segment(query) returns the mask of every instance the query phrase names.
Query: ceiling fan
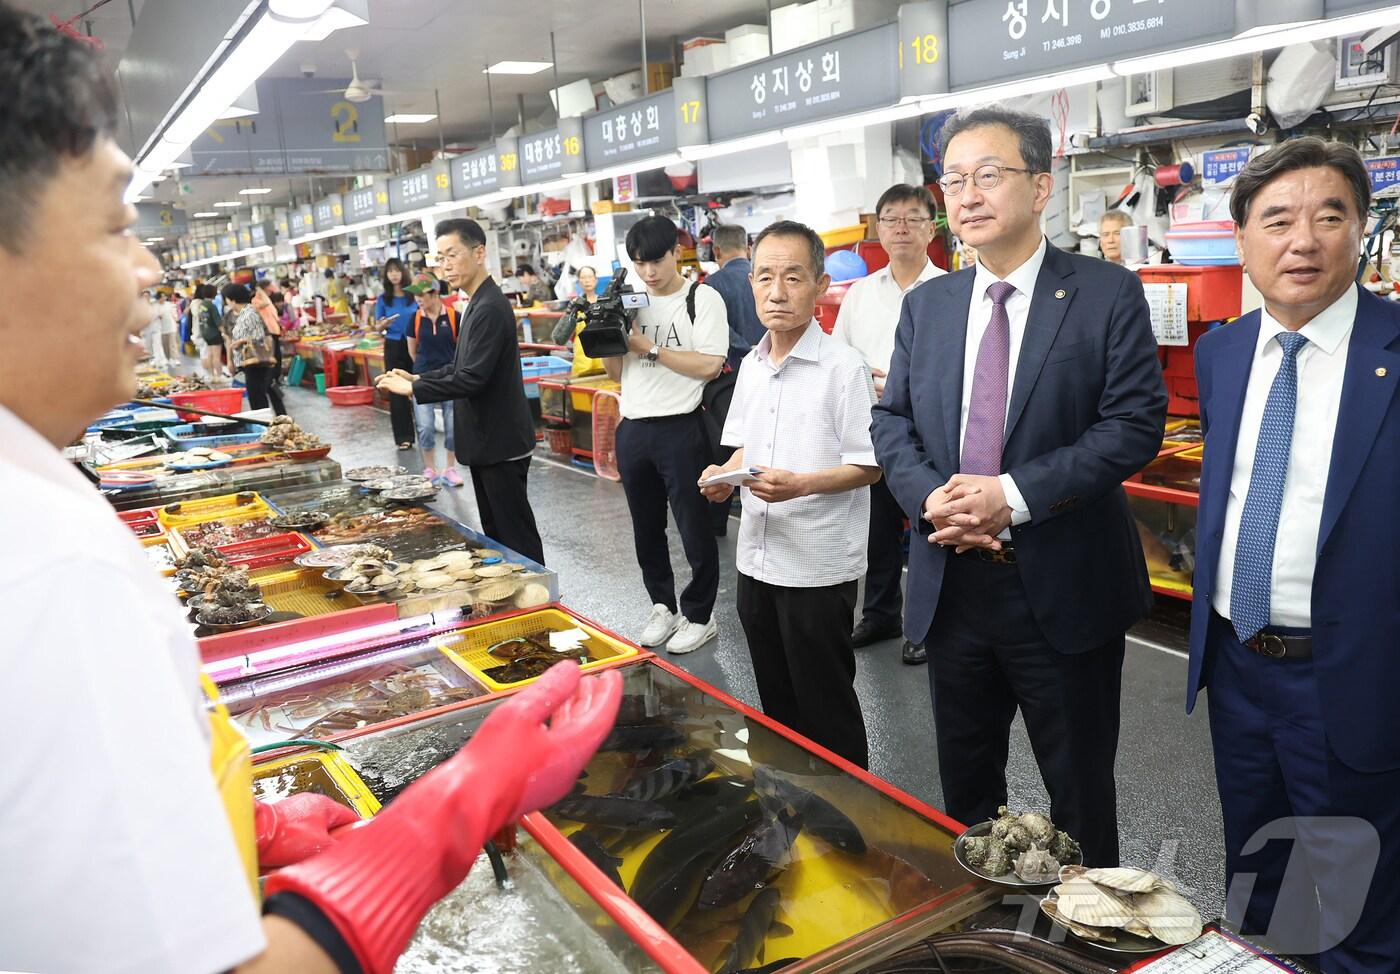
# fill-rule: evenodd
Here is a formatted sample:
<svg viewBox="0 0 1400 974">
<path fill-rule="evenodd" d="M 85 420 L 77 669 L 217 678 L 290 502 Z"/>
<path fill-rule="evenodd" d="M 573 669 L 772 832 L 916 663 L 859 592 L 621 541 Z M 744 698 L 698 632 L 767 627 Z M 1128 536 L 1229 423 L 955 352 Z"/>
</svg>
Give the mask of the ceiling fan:
<svg viewBox="0 0 1400 974">
<path fill-rule="evenodd" d="M 346 49 L 352 68 L 352 76 L 348 85 L 343 89 L 323 89 L 310 93 L 339 93 L 345 100 L 355 103 L 363 103 L 374 97 L 389 94 L 400 94 L 404 93 L 381 88 L 383 83 L 377 79 L 361 79 L 358 73 L 357 60 L 360 52 L 356 49 Z"/>
</svg>

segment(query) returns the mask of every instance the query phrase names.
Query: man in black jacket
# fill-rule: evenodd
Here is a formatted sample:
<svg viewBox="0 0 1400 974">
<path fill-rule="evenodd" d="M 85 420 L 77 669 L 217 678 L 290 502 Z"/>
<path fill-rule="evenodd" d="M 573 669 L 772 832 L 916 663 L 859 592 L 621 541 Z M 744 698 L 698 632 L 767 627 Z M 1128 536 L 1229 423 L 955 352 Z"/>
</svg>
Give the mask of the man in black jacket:
<svg viewBox="0 0 1400 974">
<path fill-rule="evenodd" d="M 452 219 L 438 223 L 435 230 L 439 267 L 451 286 L 466 293 L 469 303 L 462 319 L 454 363 L 421 376 L 397 369 L 378 378 L 379 389 L 426 403 L 452 400 L 457 458 L 470 469 L 484 534 L 538 563 L 544 564 L 542 545 L 527 493 L 527 478 L 535 440 L 533 423 L 523 386 L 514 316 L 510 304 L 486 269 L 486 238 L 481 226 L 471 219 Z"/>
</svg>

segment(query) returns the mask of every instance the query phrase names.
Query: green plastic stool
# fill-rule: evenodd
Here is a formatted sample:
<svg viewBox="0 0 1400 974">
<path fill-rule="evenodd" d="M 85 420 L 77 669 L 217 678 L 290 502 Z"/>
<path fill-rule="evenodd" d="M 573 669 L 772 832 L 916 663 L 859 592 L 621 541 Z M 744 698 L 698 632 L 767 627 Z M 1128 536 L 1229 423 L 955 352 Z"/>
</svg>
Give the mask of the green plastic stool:
<svg viewBox="0 0 1400 974">
<path fill-rule="evenodd" d="M 287 378 L 287 383 L 289 386 L 296 387 L 300 386 L 306 370 L 306 360 L 300 357 L 296 357 L 291 364 Z"/>
<path fill-rule="evenodd" d="M 326 376 L 324 372 L 318 373 L 314 376 L 317 392 L 322 395 L 325 395 L 326 387 Z"/>
</svg>

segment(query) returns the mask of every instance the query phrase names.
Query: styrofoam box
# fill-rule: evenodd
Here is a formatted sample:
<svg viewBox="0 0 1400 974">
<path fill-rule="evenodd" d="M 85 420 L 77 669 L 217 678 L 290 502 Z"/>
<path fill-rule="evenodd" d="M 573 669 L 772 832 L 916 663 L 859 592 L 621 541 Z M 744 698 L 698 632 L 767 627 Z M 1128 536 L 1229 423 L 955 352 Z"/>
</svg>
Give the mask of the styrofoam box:
<svg viewBox="0 0 1400 974">
<path fill-rule="evenodd" d="M 820 39 L 817 30 L 818 13 L 816 4 L 814 0 L 808 3 L 791 3 L 781 7 L 774 8 L 771 13 L 773 49 L 776 53 L 800 47 Z"/>
<path fill-rule="evenodd" d="M 734 41 L 725 42 L 729 60 L 729 68 L 769 57 L 768 39 L 766 33 L 762 35 L 746 35 Z"/>
<path fill-rule="evenodd" d="M 768 34 L 768 30 L 766 26 L 758 24 L 743 24 L 726 30 L 724 39 L 726 43 L 731 43 L 741 38 L 752 35 L 761 35 L 766 41 Z"/>
</svg>

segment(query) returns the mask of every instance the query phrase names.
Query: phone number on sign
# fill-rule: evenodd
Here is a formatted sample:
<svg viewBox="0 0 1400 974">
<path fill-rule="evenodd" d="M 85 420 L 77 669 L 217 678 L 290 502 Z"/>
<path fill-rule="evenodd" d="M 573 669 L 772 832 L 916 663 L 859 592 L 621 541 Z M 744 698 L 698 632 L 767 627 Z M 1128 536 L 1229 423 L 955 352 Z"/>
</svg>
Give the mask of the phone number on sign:
<svg viewBox="0 0 1400 974">
<path fill-rule="evenodd" d="M 1109 28 L 1103 28 L 1100 33 L 1101 38 L 1114 37 L 1155 29 L 1165 26 L 1165 16 L 1155 16 L 1122 24 L 1113 25 Z"/>
<path fill-rule="evenodd" d="M 1043 50 L 1047 52 L 1051 51 L 1064 49 L 1082 44 L 1083 38 L 1081 34 L 1077 34 L 1048 40 L 1042 42 Z"/>
</svg>

